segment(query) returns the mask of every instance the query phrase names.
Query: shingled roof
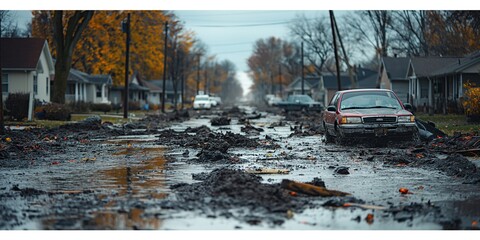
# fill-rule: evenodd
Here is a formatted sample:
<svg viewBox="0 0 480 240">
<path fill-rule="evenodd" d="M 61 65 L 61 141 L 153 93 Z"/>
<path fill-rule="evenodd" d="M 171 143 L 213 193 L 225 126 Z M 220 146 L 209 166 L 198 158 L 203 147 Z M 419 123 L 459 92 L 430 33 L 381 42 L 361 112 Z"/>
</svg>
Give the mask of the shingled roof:
<svg viewBox="0 0 480 240">
<path fill-rule="evenodd" d="M 382 60 L 388 75 L 390 79 L 395 80 L 402 80 L 407 79 L 407 74 L 410 58 L 406 57 L 383 57 L 383 60 Z"/>
<path fill-rule="evenodd" d="M 39 61 L 43 48 L 46 42 L 44 39 L 36 38 L 1 38 L 1 50 L 2 68 L 5 70 L 35 70 Z"/>
</svg>

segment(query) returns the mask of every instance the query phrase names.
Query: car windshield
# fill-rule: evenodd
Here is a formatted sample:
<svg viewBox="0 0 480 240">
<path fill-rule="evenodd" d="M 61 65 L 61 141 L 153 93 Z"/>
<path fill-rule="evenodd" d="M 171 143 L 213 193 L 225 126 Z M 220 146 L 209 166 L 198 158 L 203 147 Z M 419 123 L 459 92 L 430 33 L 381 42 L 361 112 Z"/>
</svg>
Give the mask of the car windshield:
<svg viewBox="0 0 480 240">
<path fill-rule="evenodd" d="M 395 96 L 392 92 L 385 91 L 362 91 L 360 92 L 353 92 L 345 93 L 342 98 L 340 106 L 340 110 L 357 109 L 381 108 L 398 109 L 403 109 L 399 102 Z"/>
<path fill-rule="evenodd" d="M 313 102 L 313 99 L 306 95 L 292 95 L 294 96 L 289 96 L 289 101 L 294 102 L 298 101 L 301 102 Z"/>
<path fill-rule="evenodd" d="M 195 100 L 198 101 L 207 101 L 210 99 L 207 97 L 196 97 Z"/>
</svg>

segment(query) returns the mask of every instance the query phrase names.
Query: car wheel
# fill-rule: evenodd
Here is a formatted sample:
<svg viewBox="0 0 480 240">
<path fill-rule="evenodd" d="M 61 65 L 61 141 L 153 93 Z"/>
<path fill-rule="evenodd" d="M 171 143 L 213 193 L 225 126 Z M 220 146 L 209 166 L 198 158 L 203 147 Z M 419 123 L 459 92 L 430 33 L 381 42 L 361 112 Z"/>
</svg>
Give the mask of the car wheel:
<svg viewBox="0 0 480 240">
<path fill-rule="evenodd" d="M 325 142 L 328 143 L 333 143 L 334 141 L 334 137 L 329 133 L 327 128 L 325 122 L 323 122 L 323 126 L 325 131 Z"/>
</svg>

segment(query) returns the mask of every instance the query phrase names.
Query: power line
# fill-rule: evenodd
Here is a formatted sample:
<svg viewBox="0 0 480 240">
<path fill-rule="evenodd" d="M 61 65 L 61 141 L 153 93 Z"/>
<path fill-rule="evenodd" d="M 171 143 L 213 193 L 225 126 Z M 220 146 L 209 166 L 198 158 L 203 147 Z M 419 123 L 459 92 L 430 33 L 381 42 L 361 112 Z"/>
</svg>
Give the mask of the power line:
<svg viewBox="0 0 480 240">
<path fill-rule="evenodd" d="M 233 43 L 217 44 L 212 44 L 208 46 L 211 46 L 215 47 L 224 46 L 234 46 L 241 45 L 252 44 L 255 42 L 242 42 L 238 43 Z"/>
<path fill-rule="evenodd" d="M 252 50 L 238 50 L 238 51 L 222 52 L 217 53 L 213 53 L 214 55 L 217 54 L 215 55 L 224 54 L 239 53 L 252 52 Z"/>
<path fill-rule="evenodd" d="M 275 10 L 265 11 L 253 10 L 255 11 L 246 12 L 242 11 L 238 11 L 238 13 L 229 13 L 213 14 L 209 13 L 201 14 L 196 14 L 188 15 L 179 14 L 180 17 L 190 17 L 215 16 L 225 16 L 244 15 L 251 15 L 262 14 L 277 13 L 281 13 L 290 12 L 293 10 Z M 201 11 L 195 11 L 198 12 L 203 12 Z"/>
<path fill-rule="evenodd" d="M 253 24 L 249 24 L 231 25 L 191 25 L 191 27 L 198 27 L 215 28 L 225 28 L 244 27 L 251 27 L 264 26 L 281 25 L 291 23 L 294 21 L 284 21 L 282 22 L 264 23 Z"/>
</svg>

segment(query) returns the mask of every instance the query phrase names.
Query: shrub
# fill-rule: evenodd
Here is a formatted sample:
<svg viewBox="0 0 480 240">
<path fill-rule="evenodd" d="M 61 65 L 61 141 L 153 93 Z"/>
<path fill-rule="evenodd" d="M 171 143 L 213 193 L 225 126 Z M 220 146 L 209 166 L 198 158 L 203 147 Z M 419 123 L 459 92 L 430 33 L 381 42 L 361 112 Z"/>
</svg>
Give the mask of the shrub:
<svg viewBox="0 0 480 240">
<path fill-rule="evenodd" d="M 91 104 L 91 110 L 94 111 L 100 111 L 106 113 L 111 111 L 112 110 L 112 106 L 111 104 L 101 103 L 99 104 Z"/>
<path fill-rule="evenodd" d="M 29 101 L 29 94 L 27 93 L 10 93 L 7 98 L 5 102 L 5 107 L 8 111 L 9 115 L 15 120 L 20 121 L 28 117 Z"/>
<path fill-rule="evenodd" d="M 468 82 L 464 84 L 464 88 L 466 89 L 464 96 L 465 98 L 463 104 L 466 116 L 480 116 L 480 87 L 477 87 L 475 83 L 472 83 L 468 81 Z"/>
<path fill-rule="evenodd" d="M 80 101 L 76 102 L 72 102 L 67 104 L 70 110 L 76 113 L 86 113 L 90 112 L 91 107 L 89 103 L 83 101 Z"/>
<path fill-rule="evenodd" d="M 57 120 L 61 121 L 70 120 L 71 115 L 71 111 L 69 107 L 66 105 L 64 105 L 56 103 L 50 103 L 44 107 L 45 113 L 45 119 L 50 120 Z"/>
</svg>

